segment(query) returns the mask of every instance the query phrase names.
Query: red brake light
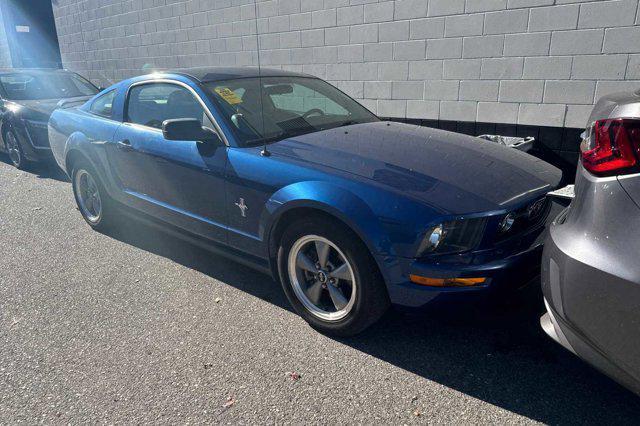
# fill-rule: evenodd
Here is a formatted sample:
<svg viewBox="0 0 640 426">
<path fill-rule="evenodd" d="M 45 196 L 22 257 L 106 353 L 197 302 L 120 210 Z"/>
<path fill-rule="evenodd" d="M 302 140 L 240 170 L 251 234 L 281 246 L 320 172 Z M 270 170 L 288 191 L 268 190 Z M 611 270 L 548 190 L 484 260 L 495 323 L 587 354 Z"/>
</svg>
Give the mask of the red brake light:
<svg viewBox="0 0 640 426">
<path fill-rule="evenodd" d="M 585 140 L 581 148 L 583 165 L 585 169 L 594 174 L 600 176 L 614 175 L 633 172 L 635 167 L 639 164 L 638 159 L 640 152 L 640 120 L 626 119 L 608 119 L 596 121 L 590 140 Z"/>
</svg>

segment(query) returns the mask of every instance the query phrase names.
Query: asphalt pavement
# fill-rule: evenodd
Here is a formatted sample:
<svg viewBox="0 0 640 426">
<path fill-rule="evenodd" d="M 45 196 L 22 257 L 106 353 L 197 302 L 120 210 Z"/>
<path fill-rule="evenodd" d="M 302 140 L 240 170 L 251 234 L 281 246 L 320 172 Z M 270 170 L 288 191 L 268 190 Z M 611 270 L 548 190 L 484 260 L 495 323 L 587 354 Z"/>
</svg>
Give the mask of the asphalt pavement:
<svg viewBox="0 0 640 426">
<path fill-rule="evenodd" d="M 414 316 L 391 311 L 380 323 L 356 338 L 336 339 L 319 334 L 292 312 L 278 283 L 257 272 L 162 233 L 130 217 L 123 215 L 121 230 L 107 235 L 92 231 L 77 212 L 69 182 L 52 167 L 40 167 L 29 172 L 17 171 L 2 158 L 0 165 L 0 424 L 7 423 L 217 423 L 508 423 L 637 423 L 640 418 L 640 400 L 551 341 L 539 328 L 540 302 L 535 296 L 494 304 L 455 304 Z"/>
</svg>

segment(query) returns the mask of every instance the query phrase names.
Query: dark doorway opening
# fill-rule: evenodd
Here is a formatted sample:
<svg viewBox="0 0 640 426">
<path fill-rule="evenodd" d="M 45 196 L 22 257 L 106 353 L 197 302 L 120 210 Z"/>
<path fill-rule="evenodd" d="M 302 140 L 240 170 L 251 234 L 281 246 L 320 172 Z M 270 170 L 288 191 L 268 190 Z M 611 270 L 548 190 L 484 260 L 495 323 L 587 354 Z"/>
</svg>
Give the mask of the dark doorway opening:
<svg viewBox="0 0 640 426">
<path fill-rule="evenodd" d="M 0 0 L 0 5 L 10 52 L 13 68 L 61 68 L 61 57 L 55 25 L 51 0 Z"/>
</svg>

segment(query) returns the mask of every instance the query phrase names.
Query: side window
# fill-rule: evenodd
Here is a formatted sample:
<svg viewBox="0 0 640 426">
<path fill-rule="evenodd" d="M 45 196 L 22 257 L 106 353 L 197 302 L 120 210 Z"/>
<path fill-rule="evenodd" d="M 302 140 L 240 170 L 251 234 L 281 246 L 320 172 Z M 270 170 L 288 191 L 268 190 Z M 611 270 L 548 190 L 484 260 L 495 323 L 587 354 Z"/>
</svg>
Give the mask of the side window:
<svg viewBox="0 0 640 426">
<path fill-rule="evenodd" d="M 90 112 L 97 115 L 108 118 L 111 118 L 113 113 L 113 102 L 115 98 L 116 90 L 111 91 L 102 95 L 94 100 L 90 108 Z"/>
<path fill-rule="evenodd" d="M 343 116 L 348 115 L 348 111 L 341 106 L 324 95 L 320 94 L 312 89 L 298 84 L 281 84 L 264 87 L 276 108 L 302 114 L 314 109 L 318 109 L 326 115 Z"/>
<path fill-rule="evenodd" d="M 203 125 L 213 129 L 214 127 L 208 118 L 203 107 L 189 90 L 179 85 L 168 83 L 150 83 L 132 87 L 129 91 L 126 114 L 128 122 L 154 128 L 161 129 L 163 122 L 168 119 L 189 118 L 198 119 Z"/>
</svg>

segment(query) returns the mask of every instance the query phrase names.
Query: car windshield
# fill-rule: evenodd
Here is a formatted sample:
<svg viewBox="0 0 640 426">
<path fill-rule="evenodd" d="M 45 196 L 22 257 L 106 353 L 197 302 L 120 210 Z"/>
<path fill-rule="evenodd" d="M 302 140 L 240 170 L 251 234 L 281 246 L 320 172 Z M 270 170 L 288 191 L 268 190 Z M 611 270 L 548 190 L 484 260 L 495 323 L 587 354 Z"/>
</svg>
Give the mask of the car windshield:
<svg viewBox="0 0 640 426">
<path fill-rule="evenodd" d="M 245 78 L 211 82 L 204 84 L 209 90 L 211 98 L 218 108 L 223 118 L 241 144 L 248 146 L 276 141 L 290 137 L 346 125 L 378 121 L 377 117 L 355 101 L 331 85 L 319 79 L 310 77 L 288 77 L 277 77 Z"/>
<path fill-rule="evenodd" d="M 52 72 L 50 73 L 38 72 L 31 73 L 27 72 L 13 72 L 9 73 L 0 74 L 0 85 L 4 91 L 7 99 L 12 100 L 27 100 L 68 98 L 82 96 L 88 96 L 96 94 L 98 90 L 95 86 L 83 78 L 76 74 L 67 72 Z"/>
</svg>

